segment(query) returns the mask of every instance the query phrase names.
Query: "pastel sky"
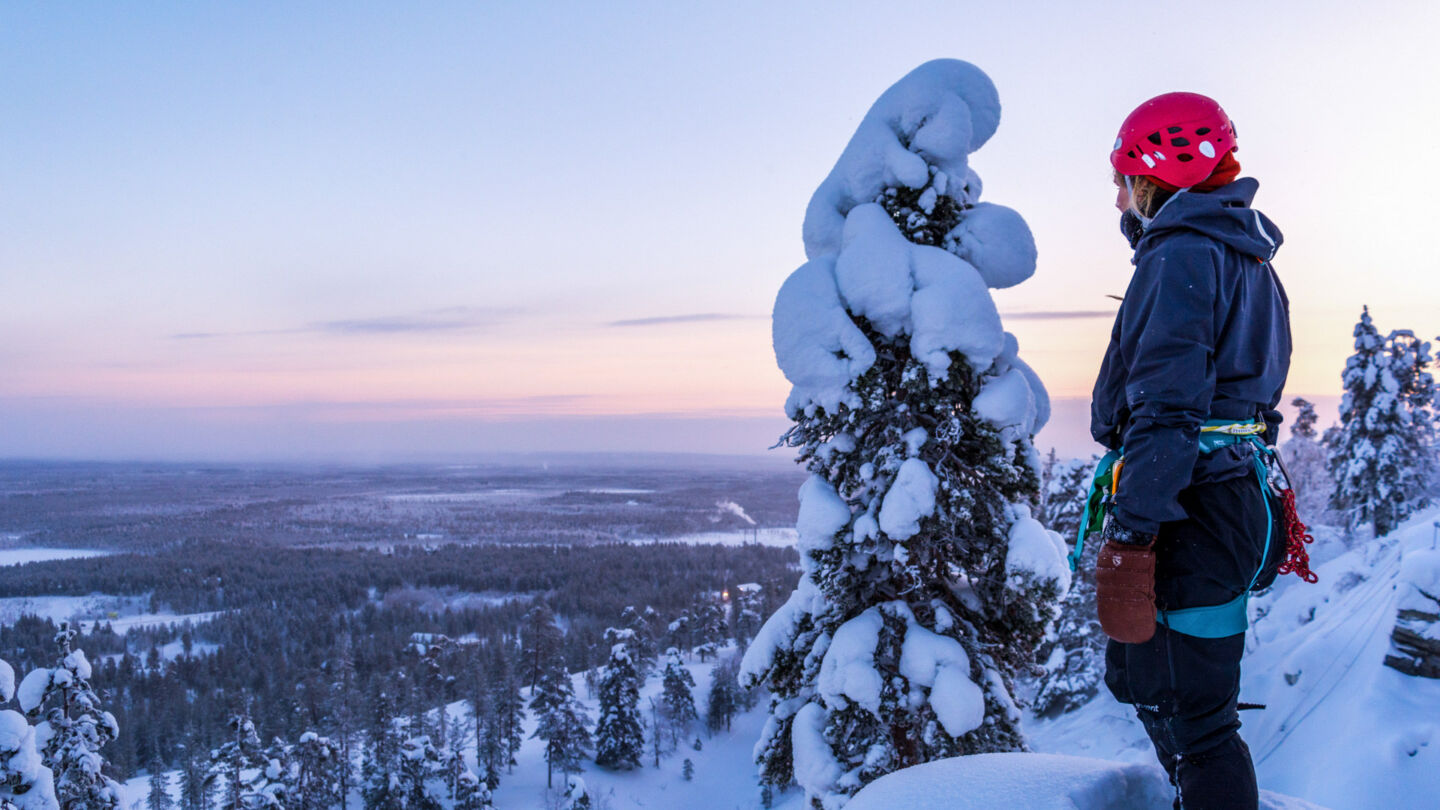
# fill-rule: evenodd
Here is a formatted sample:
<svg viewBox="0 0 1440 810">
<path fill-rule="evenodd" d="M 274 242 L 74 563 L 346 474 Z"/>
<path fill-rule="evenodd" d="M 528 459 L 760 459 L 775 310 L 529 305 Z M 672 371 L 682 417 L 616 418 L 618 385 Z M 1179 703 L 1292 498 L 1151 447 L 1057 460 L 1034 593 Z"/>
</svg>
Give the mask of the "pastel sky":
<svg viewBox="0 0 1440 810">
<path fill-rule="evenodd" d="M 1362 302 L 1382 327 L 1440 333 L 1440 254 L 1432 223 L 1440 171 L 1440 60 L 1433 47 L 1440 11 L 1437 2 L 946 3 L 741 2 L 568 2 L 4 4 L 0 17 L 0 457 L 411 460 L 500 451 L 619 450 L 762 453 L 784 427 L 785 384 L 769 346 L 769 311 L 776 289 L 804 257 L 799 234 L 805 204 L 875 97 L 920 62 L 941 56 L 968 59 L 992 75 L 1005 106 L 999 132 L 972 160 L 991 200 L 1015 207 L 1030 221 L 1041 255 L 1034 279 L 996 295 L 1007 324 L 1057 400 L 1059 417 L 1040 442 L 1086 453 L 1080 415 L 1130 263 L 1118 230 L 1106 156 L 1119 122 L 1136 103 L 1168 89 L 1196 90 L 1219 98 L 1237 123 L 1244 169 L 1263 183 L 1257 203 L 1287 235 L 1276 264 L 1291 293 L 1296 350 L 1290 392 L 1332 400 Z"/>
</svg>

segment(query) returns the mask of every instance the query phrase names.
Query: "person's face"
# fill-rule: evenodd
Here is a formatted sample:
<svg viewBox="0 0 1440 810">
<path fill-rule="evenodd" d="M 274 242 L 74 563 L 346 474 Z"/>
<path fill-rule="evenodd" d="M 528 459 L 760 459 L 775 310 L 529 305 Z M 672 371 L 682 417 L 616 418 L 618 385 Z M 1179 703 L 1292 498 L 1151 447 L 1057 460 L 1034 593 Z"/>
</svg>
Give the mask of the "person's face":
<svg viewBox="0 0 1440 810">
<path fill-rule="evenodd" d="M 1113 180 L 1117 190 L 1117 195 L 1115 205 L 1116 209 L 1122 213 L 1130 209 L 1132 204 L 1132 195 L 1130 190 L 1121 175 L 1115 174 Z"/>
</svg>

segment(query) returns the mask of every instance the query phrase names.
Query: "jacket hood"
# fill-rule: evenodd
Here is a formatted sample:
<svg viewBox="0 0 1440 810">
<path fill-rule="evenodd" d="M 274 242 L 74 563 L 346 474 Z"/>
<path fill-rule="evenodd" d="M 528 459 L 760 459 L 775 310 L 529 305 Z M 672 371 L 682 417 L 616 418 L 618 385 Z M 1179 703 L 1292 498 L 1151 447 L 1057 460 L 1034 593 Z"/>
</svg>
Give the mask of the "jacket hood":
<svg viewBox="0 0 1440 810">
<path fill-rule="evenodd" d="M 1283 240 L 1282 232 L 1264 214 L 1250 207 L 1259 185 L 1254 178 L 1243 178 L 1210 192 L 1180 192 L 1170 199 L 1153 219 L 1136 246 L 1137 251 L 1153 238 L 1168 231 L 1189 230 L 1198 232 L 1231 246 L 1243 254 L 1267 261 L 1272 260 Z"/>
</svg>

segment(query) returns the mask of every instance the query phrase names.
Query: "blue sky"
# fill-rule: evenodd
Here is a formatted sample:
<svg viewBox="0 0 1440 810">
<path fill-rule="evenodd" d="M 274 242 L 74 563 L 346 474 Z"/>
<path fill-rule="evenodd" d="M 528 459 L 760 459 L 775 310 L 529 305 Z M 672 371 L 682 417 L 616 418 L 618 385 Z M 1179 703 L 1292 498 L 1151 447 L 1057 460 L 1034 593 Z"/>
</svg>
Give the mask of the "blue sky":
<svg viewBox="0 0 1440 810">
<path fill-rule="evenodd" d="M 1345 3 L 488 3 L 6 4 L 0 14 L 0 373 L 0 456 L 422 459 L 490 450 L 621 449 L 761 452 L 783 426 L 784 383 L 769 348 L 768 310 L 781 280 L 804 259 L 798 233 L 806 202 L 875 96 L 923 60 L 948 55 L 973 61 L 995 79 L 1005 108 L 998 135 L 972 159 L 990 199 L 1019 209 L 1036 233 L 1041 265 L 1032 281 L 996 296 L 1025 352 L 1069 414 L 1079 414 L 1109 326 L 1107 317 L 1035 317 L 1109 310 L 1129 275 L 1105 159 L 1119 121 L 1138 101 L 1175 88 L 1219 98 L 1239 125 L 1242 165 L 1262 182 L 1260 206 L 1288 236 L 1277 263 L 1295 304 L 1295 394 L 1333 396 L 1360 304 L 1369 303 L 1380 326 L 1440 332 L 1440 252 L 1427 236 L 1440 163 L 1427 139 L 1440 125 L 1431 39 L 1440 26 L 1436 3 Z M 1041 439 L 1083 451 L 1076 418 L 1066 416 Z"/>
</svg>

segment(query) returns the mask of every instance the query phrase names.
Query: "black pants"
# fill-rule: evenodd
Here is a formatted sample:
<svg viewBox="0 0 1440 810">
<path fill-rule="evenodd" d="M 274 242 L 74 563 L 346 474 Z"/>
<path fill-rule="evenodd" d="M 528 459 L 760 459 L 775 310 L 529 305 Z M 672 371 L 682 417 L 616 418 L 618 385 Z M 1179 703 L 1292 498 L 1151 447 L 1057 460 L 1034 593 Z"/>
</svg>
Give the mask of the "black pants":
<svg viewBox="0 0 1440 810">
<path fill-rule="evenodd" d="M 1195 638 L 1159 626 L 1151 641 L 1134 645 L 1108 642 L 1106 684 L 1117 700 L 1134 705 L 1161 762 L 1178 787 L 1185 810 L 1254 810 L 1258 805 L 1258 792 L 1249 750 L 1239 735 L 1238 701 L 1244 633 L 1217 639 Z M 1243 593 L 1260 565 L 1266 538 L 1265 496 L 1253 475 L 1227 481 L 1194 486 L 1182 492 L 1179 499 L 1189 518 L 1162 525 L 1157 538 L 1156 596 L 1160 608 L 1175 609 L 1223 604 Z M 1278 561 L 1279 531 L 1276 527 L 1267 569 Z"/>
</svg>

